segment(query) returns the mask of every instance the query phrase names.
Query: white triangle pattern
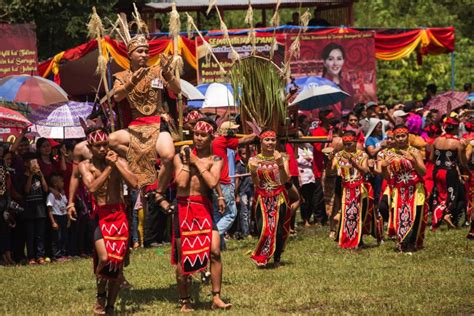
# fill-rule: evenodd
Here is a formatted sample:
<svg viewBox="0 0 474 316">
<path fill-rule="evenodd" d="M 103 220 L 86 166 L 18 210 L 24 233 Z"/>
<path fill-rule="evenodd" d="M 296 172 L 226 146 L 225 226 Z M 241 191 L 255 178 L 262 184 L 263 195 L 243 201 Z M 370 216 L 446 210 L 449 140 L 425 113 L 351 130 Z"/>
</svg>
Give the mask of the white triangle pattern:
<svg viewBox="0 0 474 316">
<path fill-rule="evenodd" d="M 115 224 L 111 224 L 109 228 L 107 228 L 106 224 L 103 224 L 101 228 L 101 229 L 105 231 L 111 236 L 120 235 L 122 232 L 122 230 L 127 231 L 128 231 L 128 226 L 126 222 L 123 222 L 119 230 Z M 110 232 L 114 232 L 114 234 L 113 234 Z"/>
<path fill-rule="evenodd" d="M 106 248 L 111 249 L 112 249 L 112 251 L 117 253 L 121 253 L 123 249 L 125 246 L 125 242 L 123 241 L 114 242 L 110 242 L 108 239 L 106 242 Z M 117 245 L 121 244 L 120 245 L 120 246 Z"/>
<path fill-rule="evenodd" d="M 187 230 L 185 231 L 194 231 L 194 222 L 196 222 L 196 226 L 200 229 L 198 230 L 202 230 L 204 227 L 211 226 L 211 225 L 208 219 L 206 217 L 200 225 L 197 221 L 192 221 L 191 226 L 185 221 L 181 224 L 181 228 L 187 227 Z"/>
<path fill-rule="evenodd" d="M 209 258 L 207 250 L 203 255 L 202 253 L 202 257 L 201 259 L 201 255 L 197 254 L 194 260 L 194 262 L 191 261 L 190 256 L 186 256 L 184 260 L 184 262 L 188 261 L 193 268 L 195 266 L 198 258 L 202 266 L 204 264 L 204 260 L 207 259 L 209 262 Z"/>
<path fill-rule="evenodd" d="M 195 236 L 194 241 L 192 242 L 189 240 L 192 238 L 183 238 L 183 246 L 187 244 L 188 244 L 190 248 L 194 248 L 197 241 L 199 241 L 199 243 L 201 247 L 205 245 L 206 243 L 207 242 L 211 243 L 211 240 L 209 236 Z M 199 238 L 201 237 L 205 237 L 203 239 Z"/>
</svg>

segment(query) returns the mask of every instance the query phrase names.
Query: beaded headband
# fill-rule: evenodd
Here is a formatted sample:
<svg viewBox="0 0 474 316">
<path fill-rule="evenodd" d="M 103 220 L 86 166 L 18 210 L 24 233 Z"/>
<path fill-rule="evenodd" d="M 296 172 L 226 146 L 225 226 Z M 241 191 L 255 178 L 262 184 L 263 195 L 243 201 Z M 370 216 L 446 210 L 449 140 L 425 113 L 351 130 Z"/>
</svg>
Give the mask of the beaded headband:
<svg viewBox="0 0 474 316">
<path fill-rule="evenodd" d="M 393 132 L 394 135 L 406 134 L 410 133 L 409 132 L 408 128 L 404 127 L 400 127 L 400 128 L 395 129 Z"/>
<path fill-rule="evenodd" d="M 186 118 L 184 119 L 185 123 L 192 121 L 194 121 L 204 116 L 198 112 L 196 111 L 191 111 L 191 112 L 187 114 Z"/>
<path fill-rule="evenodd" d="M 389 136 L 393 136 L 394 132 L 392 130 L 388 130 L 387 132 L 386 130 L 386 135 Z"/>
<path fill-rule="evenodd" d="M 261 134 L 260 135 L 259 137 L 262 141 L 264 138 L 268 138 L 270 137 L 275 138 L 276 136 L 276 132 L 275 132 L 271 130 L 267 131 L 266 131 Z"/>
<path fill-rule="evenodd" d="M 212 135 L 213 133 L 214 135 L 214 129 L 212 125 L 207 122 L 203 121 L 200 121 L 196 123 L 193 130 L 196 131 L 202 131 Z"/>
<path fill-rule="evenodd" d="M 108 135 L 102 130 L 97 130 L 92 132 L 87 135 L 87 140 L 88 144 L 92 145 L 99 142 L 106 142 L 108 139 Z"/>
<path fill-rule="evenodd" d="M 344 143 L 349 142 L 354 142 L 358 139 L 356 137 L 351 135 L 346 135 L 348 136 L 342 136 L 342 139 Z"/>
</svg>

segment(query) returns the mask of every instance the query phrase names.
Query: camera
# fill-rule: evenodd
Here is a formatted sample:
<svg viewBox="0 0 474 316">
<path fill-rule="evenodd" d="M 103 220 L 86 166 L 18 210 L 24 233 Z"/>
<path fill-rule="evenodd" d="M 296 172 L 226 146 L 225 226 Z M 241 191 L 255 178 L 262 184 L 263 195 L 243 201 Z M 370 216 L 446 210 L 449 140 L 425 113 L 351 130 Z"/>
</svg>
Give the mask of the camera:
<svg viewBox="0 0 474 316">
<path fill-rule="evenodd" d="M 19 204 L 15 201 L 13 200 L 11 200 L 8 205 L 8 210 L 12 212 L 10 213 L 17 214 L 22 213 L 24 210 L 24 208 Z"/>
</svg>

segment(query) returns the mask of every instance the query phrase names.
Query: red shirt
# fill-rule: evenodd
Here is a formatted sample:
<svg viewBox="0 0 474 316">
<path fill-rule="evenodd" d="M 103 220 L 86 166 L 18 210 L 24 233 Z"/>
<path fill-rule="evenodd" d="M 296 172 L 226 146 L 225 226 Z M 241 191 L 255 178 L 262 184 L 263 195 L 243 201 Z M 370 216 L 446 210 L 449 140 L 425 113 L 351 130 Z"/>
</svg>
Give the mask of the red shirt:
<svg viewBox="0 0 474 316">
<path fill-rule="evenodd" d="M 323 145 L 322 143 L 313 143 L 313 169 L 314 175 L 316 179 L 321 179 L 323 173 L 324 167 L 324 154 L 322 153 Z M 312 130 L 311 133 L 312 136 L 329 136 L 328 132 L 325 128 L 321 126 L 317 128 Z"/>
<path fill-rule="evenodd" d="M 223 167 L 221 171 L 220 183 L 225 184 L 230 184 L 231 180 L 229 176 L 228 160 L 227 153 L 227 149 L 231 149 L 236 150 L 238 146 L 238 139 L 235 137 L 231 137 L 219 136 L 213 140 L 212 145 L 213 154 L 222 158 L 223 162 Z"/>
<path fill-rule="evenodd" d="M 288 143 L 285 146 L 285 148 L 289 158 L 289 168 L 290 176 L 293 177 L 297 177 L 299 176 L 299 172 L 297 160 L 295 159 L 293 146 Z"/>
</svg>

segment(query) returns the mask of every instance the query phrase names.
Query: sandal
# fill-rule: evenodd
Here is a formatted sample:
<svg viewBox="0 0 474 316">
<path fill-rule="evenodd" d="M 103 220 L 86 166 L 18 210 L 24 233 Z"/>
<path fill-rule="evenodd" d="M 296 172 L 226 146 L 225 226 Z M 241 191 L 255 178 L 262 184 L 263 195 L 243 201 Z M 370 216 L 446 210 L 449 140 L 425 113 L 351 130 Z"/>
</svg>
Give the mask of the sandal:
<svg viewBox="0 0 474 316">
<path fill-rule="evenodd" d="M 168 215 L 171 214 L 175 213 L 175 209 L 174 205 L 171 204 L 162 193 L 156 192 L 155 195 L 155 203 L 159 205 L 160 209 L 163 213 Z M 166 202 L 167 204 L 167 206 L 162 206 L 162 202 Z"/>
<path fill-rule="evenodd" d="M 194 310 L 191 305 L 192 301 L 191 297 L 189 295 L 188 297 L 182 298 L 179 299 L 179 303 L 181 306 L 181 312 L 190 312 L 194 311 Z"/>
</svg>

